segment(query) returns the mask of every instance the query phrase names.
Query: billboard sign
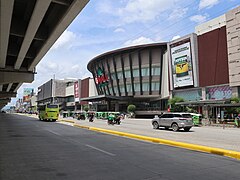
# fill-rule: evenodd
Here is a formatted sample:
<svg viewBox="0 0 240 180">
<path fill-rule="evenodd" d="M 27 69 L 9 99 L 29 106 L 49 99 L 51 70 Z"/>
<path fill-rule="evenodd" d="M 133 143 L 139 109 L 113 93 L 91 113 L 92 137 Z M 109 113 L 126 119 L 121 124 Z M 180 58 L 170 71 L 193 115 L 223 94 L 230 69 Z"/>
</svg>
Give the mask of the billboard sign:
<svg viewBox="0 0 240 180">
<path fill-rule="evenodd" d="M 34 89 L 32 88 L 24 88 L 23 95 L 23 102 L 30 102 L 31 98 L 33 94 Z"/>
<path fill-rule="evenodd" d="M 171 64 L 172 70 L 173 82 L 174 88 L 187 86 L 194 85 L 193 79 L 192 60 L 191 51 L 190 42 L 189 42 L 173 47 L 171 47 Z"/>
<path fill-rule="evenodd" d="M 74 84 L 74 94 L 75 102 L 79 102 L 79 84 L 77 80 Z"/>
</svg>

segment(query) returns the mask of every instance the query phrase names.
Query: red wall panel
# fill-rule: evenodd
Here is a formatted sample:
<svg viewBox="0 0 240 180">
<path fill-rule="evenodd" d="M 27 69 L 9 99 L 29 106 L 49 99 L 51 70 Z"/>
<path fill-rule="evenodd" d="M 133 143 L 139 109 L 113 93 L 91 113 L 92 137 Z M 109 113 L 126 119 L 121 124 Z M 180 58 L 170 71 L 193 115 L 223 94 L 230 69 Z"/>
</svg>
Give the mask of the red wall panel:
<svg viewBox="0 0 240 180">
<path fill-rule="evenodd" d="M 88 78 L 81 80 L 81 92 L 80 90 L 81 94 L 81 98 L 84 98 L 89 97 L 89 79 L 91 78 Z M 83 105 L 84 104 L 88 104 L 88 102 L 86 101 L 81 101 L 81 103 L 79 104 Z"/>
<path fill-rule="evenodd" d="M 229 82 L 228 60 L 227 47 L 226 28 L 225 26 L 220 28 L 204 34 L 199 36 L 198 37 L 198 45 L 199 67 L 199 83 L 200 87 L 216 85 L 224 84 L 228 84 Z"/>
</svg>

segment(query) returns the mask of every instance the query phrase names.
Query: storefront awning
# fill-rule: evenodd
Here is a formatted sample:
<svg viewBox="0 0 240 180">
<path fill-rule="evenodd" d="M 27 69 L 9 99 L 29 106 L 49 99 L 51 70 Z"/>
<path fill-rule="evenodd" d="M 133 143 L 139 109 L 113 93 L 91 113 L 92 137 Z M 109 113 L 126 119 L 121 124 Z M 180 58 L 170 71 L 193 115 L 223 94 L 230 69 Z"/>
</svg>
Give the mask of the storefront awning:
<svg viewBox="0 0 240 180">
<path fill-rule="evenodd" d="M 208 100 L 196 101 L 180 102 L 176 103 L 176 105 L 190 106 L 199 105 L 205 106 L 218 107 L 240 107 L 240 103 L 230 103 L 230 99 L 227 99 L 223 100 Z"/>
<path fill-rule="evenodd" d="M 106 100 L 126 100 L 132 98 L 130 97 L 121 97 L 117 96 L 105 95 L 98 95 L 100 96 L 95 96 L 83 98 L 80 99 L 80 101 L 88 101 L 92 102 Z"/>
<path fill-rule="evenodd" d="M 216 104 L 220 105 L 218 104 L 226 104 L 224 103 L 231 101 L 228 99 L 224 99 L 226 100 L 207 100 L 193 101 L 181 102 L 177 102 L 176 105 L 205 105 Z"/>
</svg>

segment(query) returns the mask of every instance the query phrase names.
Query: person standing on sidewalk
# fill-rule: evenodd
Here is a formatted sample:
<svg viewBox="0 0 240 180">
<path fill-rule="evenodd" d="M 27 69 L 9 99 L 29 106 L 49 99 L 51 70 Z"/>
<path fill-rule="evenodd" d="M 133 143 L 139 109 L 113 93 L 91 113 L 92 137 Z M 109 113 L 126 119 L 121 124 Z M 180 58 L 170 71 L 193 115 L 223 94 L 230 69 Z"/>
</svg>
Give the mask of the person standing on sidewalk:
<svg viewBox="0 0 240 180">
<path fill-rule="evenodd" d="M 235 121 L 236 121 L 236 125 L 239 129 L 240 125 L 240 113 L 239 113 Z"/>
</svg>

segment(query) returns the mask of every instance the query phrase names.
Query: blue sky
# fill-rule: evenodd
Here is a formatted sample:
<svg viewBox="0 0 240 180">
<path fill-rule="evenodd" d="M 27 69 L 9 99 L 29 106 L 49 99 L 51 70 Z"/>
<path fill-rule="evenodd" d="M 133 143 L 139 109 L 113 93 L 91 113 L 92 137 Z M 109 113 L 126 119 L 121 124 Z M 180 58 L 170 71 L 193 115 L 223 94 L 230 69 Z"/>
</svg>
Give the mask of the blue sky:
<svg viewBox="0 0 240 180">
<path fill-rule="evenodd" d="M 17 97 L 21 98 L 23 94 L 23 88 L 36 88 L 52 78 L 55 73 L 56 79 L 73 78 L 85 78 L 91 76 L 86 67 L 88 62 L 94 57 L 107 51 L 138 44 L 142 44 L 158 42 L 166 42 L 178 37 L 194 32 L 195 26 L 219 16 L 240 5 L 240 0 L 151 0 L 91 0 L 58 40 L 37 66 L 37 73 L 34 82 L 30 84 L 24 84 L 19 88 Z M 13 98 L 11 104 L 15 104 L 16 98 Z"/>
</svg>

